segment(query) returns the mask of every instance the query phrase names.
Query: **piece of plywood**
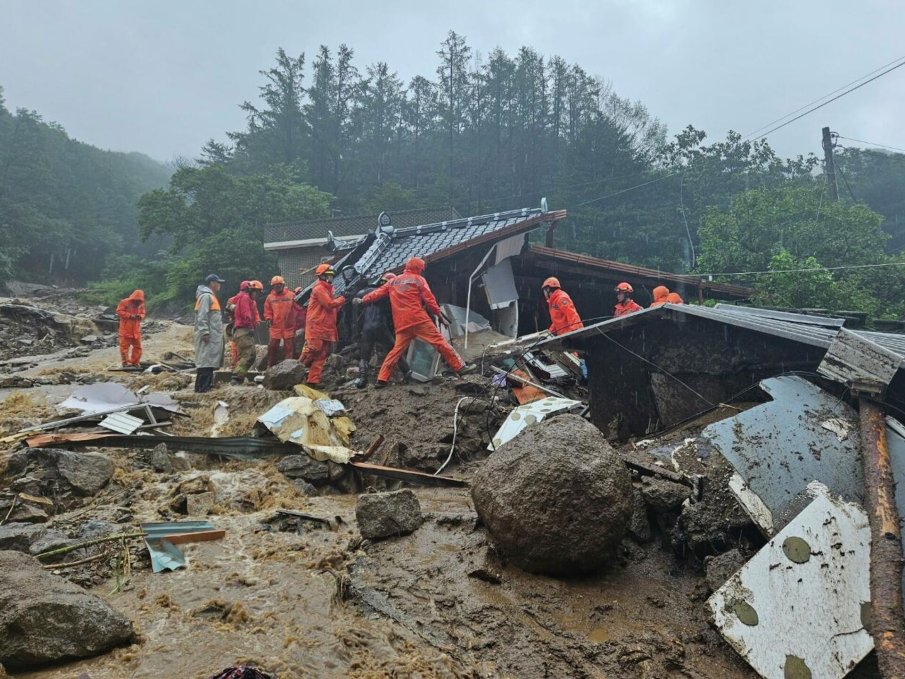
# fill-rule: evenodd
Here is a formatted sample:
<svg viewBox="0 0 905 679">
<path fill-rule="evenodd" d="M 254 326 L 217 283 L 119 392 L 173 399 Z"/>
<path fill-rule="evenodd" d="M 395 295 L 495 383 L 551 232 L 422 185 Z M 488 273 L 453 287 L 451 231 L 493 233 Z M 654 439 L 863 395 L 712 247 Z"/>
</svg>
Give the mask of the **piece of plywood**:
<svg viewBox="0 0 905 679">
<path fill-rule="evenodd" d="M 864 627 L 870 611 L 869 565 L 870 557 L 870 532 L 867 516 L 859 507 L 818 493 L 811 503 L 708 599 L 707 605 L 714 624 L 729 644 L 765 679 L 785 679 L 789 677 L 841 679 L 873 649 L 873 639 Z"/>
</svg>

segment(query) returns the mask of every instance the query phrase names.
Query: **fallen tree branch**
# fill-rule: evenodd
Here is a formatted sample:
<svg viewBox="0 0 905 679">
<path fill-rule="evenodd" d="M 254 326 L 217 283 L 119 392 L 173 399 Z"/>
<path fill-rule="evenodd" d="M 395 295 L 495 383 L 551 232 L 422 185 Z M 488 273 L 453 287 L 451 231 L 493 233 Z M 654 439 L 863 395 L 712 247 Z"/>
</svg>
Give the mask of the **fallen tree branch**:
<svg viewBox="0 0 905 679">
<path fill-rule="evenodd" d="M 871 535 L 870 564 L 871 619 L 870 632 L 873 637 L 881 675 L 886 678 L 905 677 L 905 618 L 903 614 L 902 587 L 903 556 L 899 518 L 895 502 L 895 484 L 887 445 L 885 416 L 877 404 L 865 397 L 861 397 L 859 407 L 866 503 Z"/>
<path fill-rule="evenodd" d="M 110 556 L 110 551 L 104 551 L 103 553 L 91 556 L 77 561 L 57 564 L 42 564 L 42 568 L 50 570 L 55 569 L 63 569 L 81 565 L 102 559 Z"/>
<path fill-rule="evenodd" d="M 51 556 L 68 553 L 83 548 L 116 540 L 123 540 L 129 538 L 142 538 L 147 536 L 143 533 L 140 532 L 136 533 L 124 533 L 107 536 L 52 550 L 38 554 L 36 558 L 40 559 Z"/>
</svg>

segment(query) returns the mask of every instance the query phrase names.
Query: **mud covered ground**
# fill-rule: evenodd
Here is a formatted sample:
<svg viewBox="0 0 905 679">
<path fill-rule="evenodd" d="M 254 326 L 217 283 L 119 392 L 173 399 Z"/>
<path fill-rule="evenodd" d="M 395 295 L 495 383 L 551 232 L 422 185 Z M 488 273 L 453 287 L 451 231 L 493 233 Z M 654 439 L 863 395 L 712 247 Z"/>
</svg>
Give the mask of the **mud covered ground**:
<svg viewBox="0 0 905 679">
<path fill-rule="evenodd" d="M 427 520 L 414 534 L 373 544 L 361 541 L 354 519 L 355 496 L 334 492 L 308 498 L 276 469 L 276 460 L 240 462 L 187 454 L 178 471 L 154 472 L 138 452 L 97 448 L 117 464 L 112 483 L 83 507 L 52 519 L 53 527 L 73 537 L 90 524 L 134 529 L 140 522 L 178 519 L 169 505 L 179 488 L 202 477 L 215 488 L 217 500 L 208 519 L 227 532 L 224 540 L 185 545 L 189 568 L 153 575 L 144 545 L 133 540 L 127 574 L 118 555 L 60 572 L 106 599 L 135 623 L 139 642 L 97 658 L 15 675 L 34 679 L 204 677 L 238 662 L 252 662 L 282 677 L 754 677 L 753 673 L 705 622 L 703 603 L 707 593 L 699 560 L 677 557 L 659 538 L 641 546 L 627 538 L 609 570 L 590 579 L 560 580 L 527 574 L 498 560 L 465 489 L 414 488 Z M 471 376 L 467 380 L 392 386 L 384 390 L 335 389 L 359 428 L 353 446 L 364 449 L 379 433 L 387 440 L 373 460 L 434 471 L 447 457 L 453 434 L 453 411 L 462 397 L 479 401 L 472 411 L 462 412 L 457 427 L 460 450 L 445 473 L 467 479 L 486 454 L 486 436 L 505 414 L 505 403 L 495 403 L 486 378 Z M 35 376 L 76 375 L 74 382 L 0 391 L 0 431 L 7 433 L 51 417 L 57 404 L 81 382 L 113 379 L 135 389 L 145 386 L 174 393 L 189 413 L 171 426 L 174 434 L 210 435 L 216 401 L 228 402 L 232 419 L 220 435 L 248 435 L 258 414 L 286 395 L 252 386 L 224 386 L 202 397 L 193 393 L 187 375 L 134 375 L 108 371 L 119 363 L 115 346 L 72 359 L 41 359 L 20 374 Z M 190 352 L 190 328 L 162 322 L 162 331 L 145 336 L 145 354 L 151 361 L 169 351 Z M 308 521 L 288 527 L 271 519 L 281 506 L 329 519 L 331 527 Z M 363 490 L 393 487 L 397 484 L 362 477 Z"/>
</svg>

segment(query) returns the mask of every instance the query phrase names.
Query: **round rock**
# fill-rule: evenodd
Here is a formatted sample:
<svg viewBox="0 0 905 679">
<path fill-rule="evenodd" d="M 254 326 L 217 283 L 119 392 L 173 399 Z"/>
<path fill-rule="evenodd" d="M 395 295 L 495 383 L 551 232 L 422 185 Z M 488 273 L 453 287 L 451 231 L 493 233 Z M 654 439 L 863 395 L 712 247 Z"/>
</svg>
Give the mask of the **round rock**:
<svg viewBox="0 0 905 679">
<path fill-rule="evenodd" d="M 476 510 L 499 549 L 510 561 L 529 572 L 561 576 L 581 575 L 596 571 L 608 564 L 625 533 L 633 511 L 633 491 L 630 473 L 598 429 L 579 416 L 564 415 L 533 425 L 497 450 L 478 471 L 472 485 L 472 496 Z"/>
</svg>

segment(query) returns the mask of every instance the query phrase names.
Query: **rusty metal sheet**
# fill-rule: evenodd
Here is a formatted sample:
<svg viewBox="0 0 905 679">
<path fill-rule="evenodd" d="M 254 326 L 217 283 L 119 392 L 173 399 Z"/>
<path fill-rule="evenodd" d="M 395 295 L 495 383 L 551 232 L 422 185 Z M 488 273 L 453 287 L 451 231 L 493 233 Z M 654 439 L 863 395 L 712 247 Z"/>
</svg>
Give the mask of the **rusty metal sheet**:
<svg viewBox="0 0 905 679">
<path fill-rule="evenodd" d="M 902 361 L 901 356 L 866 337 L 843 328 L 838 333 L 830 345 L 818 369 L 821 375 L 850 386 L 858 391 L 876 394 L 882 393 L 893 379 Z"/>
</svg>

